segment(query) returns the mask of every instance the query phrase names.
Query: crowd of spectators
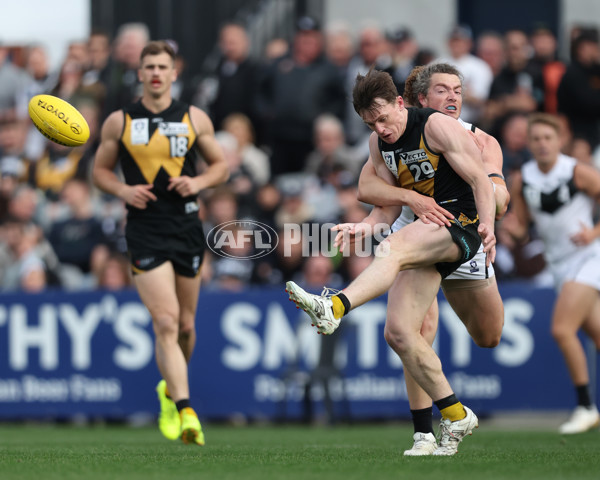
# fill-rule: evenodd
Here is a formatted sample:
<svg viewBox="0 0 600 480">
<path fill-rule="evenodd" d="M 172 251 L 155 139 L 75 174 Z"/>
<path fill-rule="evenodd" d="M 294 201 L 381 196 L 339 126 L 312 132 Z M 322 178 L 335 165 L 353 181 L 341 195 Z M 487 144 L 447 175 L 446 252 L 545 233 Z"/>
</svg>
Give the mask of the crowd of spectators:
<svg viewBox="0 0 600 480">
<path fill-rule="evenodd" d="M 356 199 L 358 176 L 368 154 L 367 138 L 370 132 L 355 113 L 349 98 L 355 76 L 373 67 L 390 72 L 401 94 L 411 68 L 433 61 L 453 62 L 465 76 L 463 118 L 497 137 L 504 153 L 504 173 L 510 183 L 511 173 L 530 157 L 527 148 L 527 115 L 538 110 L 561 116 L 564 151 L 580 161 L 600 165 L 600 48 L 595 27 L 572 28 L 569 58 L 560 58 L 556 33 L 539 24 L 530 31 L 482 32 L 476 39 L 468 25 L 458 25 L 448 33 L 447 52 L 436 52 L 419 44 L 408 26 L 386 30 L 369 21 L 357 33 L 339 21 L 323 27 L 315 18 L 301 17 L 291 38 L 273 38 L 260 58 L 250 57 L 250 39 L 244 26 L 233 22 L 222 26 L 217 44 L 222 56 L 214 68 L 192 78 L 185 70 L 185 58 L 178 57 L 179 80 L 173 85 L 173 96 L 208 111 L 232 172 L 226 185 L 201 194 L 200 213 L 208 233 L 212 227 L 233 220 L 252 220 L 269 225 L 279 234 L 279 245 L 272 254 L 253 260 L 241 260 L 239 256 L 252 256 L 252 251 L 239 251 L 223 258 L 208 251 L 202 272 L 207 288 L 237 290 L 257 285 L 279 285 L 287 279 L 329 278 L 341 283 L 359 274 L 369 257 L 318 254 L 329 250 L 330 237 L 319 233 L 321 224 L 361 220 L 371 208 Z M 69 290 L 120 289 L 132 285 L 124 238 L 125 208 L 121 200 L 99 193 L 89 180 L 101 124 L 109 113 L 137 99 L 140 92 L 136 72 L 140 52 L 151 36 L 145 24 L 133 23 L 122 25 L 115 35 L 94 29 L 87 40 L 71 42 L 59 69 L 51 70 L 44 44 L 24 45 L 18 50 L 0 42 L 0 291 L 36 291 L 56 287 Z M 37 132 L 27 116 L 28 99 L 41 92 L 56 95 L 76 105 L 90 125 L 91 137 L 84 147 L 68 148 L 52 143 Z M 498 224 L 499 253 L 496 270 L 500 279 L 544 279 L 544 262 L 533 231 L 528 245 L 514 244 Z M 315 257 L 307 260 L 307 252 L 288 224 L 307 224 L 301 235 L 320 241 L 311 243 Z"/>
</svg>

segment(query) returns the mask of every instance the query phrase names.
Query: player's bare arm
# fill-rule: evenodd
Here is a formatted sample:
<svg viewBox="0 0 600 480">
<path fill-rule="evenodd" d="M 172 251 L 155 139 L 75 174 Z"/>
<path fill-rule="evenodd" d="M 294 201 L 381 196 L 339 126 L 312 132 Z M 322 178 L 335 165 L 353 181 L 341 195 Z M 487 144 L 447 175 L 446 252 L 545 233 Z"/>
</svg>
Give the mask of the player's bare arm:
<svg viewBox="0 0 600 480">
<path fill-rule="evenodd" d="M 511 175 L 510 182 L 511 186 L 510 190 L 511 194 L 511 209 L 504 217 L 501 224 L 501 228 L 519 242 L 524 242 L 528 235 L 528 229 L 531 219 L 522 191 L 522 175 L 520 170 Z"/>
<path fill-rule="evenodd" d="M 465 129 L 456 121 L 440 113 L 434 113 L 429 118 L 425 126 L 425 133 L 430 147 L 435 151 L 443 153 L 452 168 L 472 187 L 480 222 L 478 231 L 482 239 L 484 250 L 492 262 L 495 256 L 494 214 L 495 210 L 495 204 L 492 186 L 483 168 L 481 160 L 481 153 Z"/>
<path fill-rule="evenodd" d="M 507 210 L 510 199 L 510 195 L 505 180 L 502 175 L 503 161 L 503 156 L 501 148 L 497 140 L 493 137 L 480 129 L 476 129 L 474 136 L 477 142 L 481 147 L 481 155 L 485 170 L 494 185 L 494 196 L 496 204 L 496 213 L 495 218 L 498 220 L 503 217 Z"/>
<path fill-rule="evenodd" d="M 126 203 L 139 209 L 145 209 L 148 202 L 156 200 L 156 196 L 152 192 L 153 184 L 128 185 L 121 181 L 114 172 L 118 160 L 119 140 L 124 124 L 124 116 L 123 111 L 119 110 L 112 113 L 105 121 L 101 133 L 101 140 L 94 159 L 93 176 L 94 183 L 99 189 L 116 196 L 125 201 Z"/>
<path fill-rule="evenodd" d="M 168 190 L 174 190 L 184 197 L 198 194 L 202 190 L 218 185 L 226 181 L 229 177 L 229 169 L 220 146 L 215 138 L 213 125 L 206 113 L 196 107 L 191 106 L 190 111 L 191 121 L 197 133 L 196 142 L 204 159 L 208 166 L 203 173 L 195 177 L 184 176 L 174 177 L 170 177 Z"/>
<path fill-rule="evenodd" d="M 386 166 L 378 147 L 378 136 L 372 133 L 369 141 L 370 153 L 369 160 L 364 166 L 359 179 L 359 200 L 378 206 L 390 207 L 407 205 L 424 223 L 432 223 L 449 226 L 449 219 L 454 217 L 446 210 L 436 203 L 434 199 L 405 188 L 399 186 L 392 174 Z M 361 193 L 361 180 L 363 184 Z M 400 215 L 401 209 L 397 213 Z"/>
<path fill-rule="evenodd" d="M 579 163 L 575 166 L 574 173 L 574 179 L 576 187 L 600 203 L 600 173 L 597 169 L 590 165 Z M 596 239 L 600 237 L 600 221 L 591 228 L 582 224 L 580 231 L 571 237 L 572 242 L 579 246 L 587 245 Z"/>
</svg>

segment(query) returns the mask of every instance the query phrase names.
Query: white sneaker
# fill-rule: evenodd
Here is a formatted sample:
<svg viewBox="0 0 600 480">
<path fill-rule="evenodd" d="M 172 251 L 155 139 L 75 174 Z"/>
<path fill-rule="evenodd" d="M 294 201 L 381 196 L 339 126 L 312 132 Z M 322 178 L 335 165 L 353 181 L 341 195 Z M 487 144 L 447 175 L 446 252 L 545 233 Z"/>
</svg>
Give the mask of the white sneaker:
<svg viewBox="0 0 600 480">
<path fill-rule="evenodd" d="M 573 434 L 585 432 L 600 425 L 600 414 L 596 406 L 589 408 L 582 406 L 577 406 L 568 421 L 562 424 L 559 428 L 559 432 L 562 434 Z"/>
<path fill-rule="evenodd" d="M 435 437 L 432 433 L 426 433 L 416 432 L 413 436 L 414 443 L 412 448 L 404 451 L 404 456 L 421 456 L 432 455 L 438 446 Z"/>
<path fill-rule="evenodd" d="M 472 410 L 465 406 L 466 417 L 460 420 L 452 422 L 447 419 L 440 422 L 440 434 L 439 447 L 433 453 L 433 455 L 440 456 L 450 456 L 456 454 L 458 450 L 458 445 L 466 435 L 472 435 L 473 429 L 478 427 L 478 419 Z"/>
<path fill-rule="evenodd" d="M 286 291 L 289 295 L 290 300 L 294 301 L 298 307 L 307 312 L 311 319 L 313 325 L 317 327 L 319 333 L 326 334 L 331 334 L 337 329 L 340 323 L 340 319 L 336 319 L 333 314 L 331 295 L 332 290 L 325 288 L 320 296 L 308 293 L 295 283 L 291 281 L 286 283 Z"/>
</svg>

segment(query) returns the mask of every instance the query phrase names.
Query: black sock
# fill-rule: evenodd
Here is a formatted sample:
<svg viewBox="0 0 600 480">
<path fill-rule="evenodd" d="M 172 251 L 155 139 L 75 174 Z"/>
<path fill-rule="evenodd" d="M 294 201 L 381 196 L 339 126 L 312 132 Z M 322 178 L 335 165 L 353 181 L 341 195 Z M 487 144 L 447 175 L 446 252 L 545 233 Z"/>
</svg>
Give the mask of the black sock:
<svg viewBox="0 0 600 480">
<path fill-rule="evenodd" d="M 589 393 L 589 385 L 581 385 L 575 387 L 577 397 L 577 401 L 579 406 L 583 406 L 589 409 L 592 405 Z"/>
<path fill-rule="evenodd" d="M 437 401 L 434 401 L 434 403 L 438 408 L 440 411 L 444 409 L 457 403 L 458 403 L 458 399 L 454 393 L 449 396 L 441 399 Z"/>
<path fill-rule="evenodd" d="M 343 305 L 345 310 L 344 315 L 346 315 L 351 309 L 351 305 L 347 297 L 341 292 L 336 295 L 339 298 Z"/>
<path fill-rule="evenodd" d="M 414 410 L 410 410 L 412 417 L 413 424 L 414 428 L 414 433 L 430 433 L 434 434 L 433 426 L 432 413 L 433 410 L 432 407 L 422 409 Z"/>
<path fill-rule="evenodd" d="M 175 403 L 178 411 L 179 412 L 185 408 L 191 407 L 190 406 L 190 400 L 188 399 L 183 399 L 178 401 Z"/>
</svg>

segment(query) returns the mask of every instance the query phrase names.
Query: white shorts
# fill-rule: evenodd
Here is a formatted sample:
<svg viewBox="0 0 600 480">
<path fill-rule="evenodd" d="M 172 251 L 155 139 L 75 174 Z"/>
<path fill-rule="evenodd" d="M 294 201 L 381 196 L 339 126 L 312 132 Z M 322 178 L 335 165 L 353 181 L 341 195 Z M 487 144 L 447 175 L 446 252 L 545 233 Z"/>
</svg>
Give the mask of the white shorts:
<svg viewBox="0 0 600 480">
<path fill-rule="evenodd" d="M 564 258 L 559 262 L 554 262 L 548 265 L 553 276 L 556 290 L 559 292 L 565 282 L 571 281 L 583 284 L 588 285 L 600 291 L 600 247 L 596 244 L 592 244 Z"/>
<path fill-rule="evenodd" d="M 483 251 L 483 245 L 480 245 L 478 251 L 474 257 L 470 260 L 461 265 L 458 269 L 443 280 L 479 280 L 493 277 L 495 274 L 492 264 L 486 268 L 486 255 Z M 414 221 L 414 214 L 407 206 L 403 207 L 401 216 L 397 218 L 391 229 L 393 233 Z"/>
</svg>

